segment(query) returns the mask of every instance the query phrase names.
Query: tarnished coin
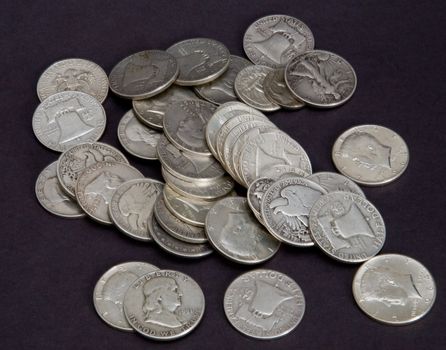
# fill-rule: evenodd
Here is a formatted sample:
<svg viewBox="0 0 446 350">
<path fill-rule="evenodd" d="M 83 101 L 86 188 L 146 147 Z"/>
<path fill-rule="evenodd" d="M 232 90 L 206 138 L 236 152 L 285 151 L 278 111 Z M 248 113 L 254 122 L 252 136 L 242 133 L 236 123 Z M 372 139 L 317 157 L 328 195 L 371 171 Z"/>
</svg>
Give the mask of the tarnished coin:
<svg viewBox="0 0 446 350">
<path fill-rule="evenodd" d="M 127 319 L 131 326 L 139 333 L 149 338 L 159 340 L 172 340 L 183 336 L 191 332 L 199 323 L 204 313 L 205 305 L 205 299 L 202 291 L 198 284 L 189 276 L 180 272 L 168 270 L 159 270 L 142 276 L 129 287 L 124 299 L 124 312 Z"/>
<path fill-rule="evenodd" d="M 285 72 L 285 68 L 280 68 L 269 72 L 265 78 L 263 86 L 266 97 L 270 99 L 273 102 L 285 108 L 292 109 L 298 109 L 303 107 L 306 105 L 298 99 L 297 100 L 286 85 L 284 76 Z"/>
<path fill-rule="evenodd" d="M 280 109 L 279 105 L 270 101 L 265 94 L 263 85 L 267 74 L 273 70 L 267 66 L 255 65 L 246 67 L 238 73 L 234 85 L 235 91 L 238 97 L 244 102 L 250 106 L 259 110 L 267 112 L 270 111 L 275 111 Z"/>
<path fill-rule="evenodd" d="M 264 195 L 267 190 L 276 180 L 269 178 L 263 177 L 259 178 L 252 182 L 248 189 L 247 194 L 248 205 L 258 219 L 261 218 L 261 203 Z M 263 223 L 263 218 L 262 221 Z"/>
<path fill-rule="evenodd" d="M 348 178 L 342 175 L 336 173 L 330 172 L 318 172 L 306 177 L 310 180 L 318 184 L 322 187 L 328 192 L 333 192 L 338 191 L 349 192 L 357 194 L 365 197 L 364 193 L 358 185 Z"/>
<path fill-rule="evenodd" d="M 157 149 L 157 145 L 162 134 L 159 132 L 142 124 L 135 116 L 133 110 L 129 110 L 122 118 L 118 126 L 118 138 L 121 144 L 126 151 L 135 156 L 143 159 L 147 159 L 151 160 L 158 159 Z"/>
<path fill-rule="evenodd" d="M 127 321 L 124 313 L 123 304 L 124 297 L 130 285 L 140 277 L 159 269 L 151 264 L 140 262 L 127 262 L 115 266 L 111 268 L 102 275 L 95 287 L 93 295 L 93 300 L 96 311 L 103 321 L 114 328 L 125 331 L 133 331 L 133 329 Z"/>
<path fill-rule="evenodd" d="M 256 219 L 248 207 L 247 199 L 243 197 L 231 197 L 219 200 L 209 211 L 206 217 L 205 229 L 209 241 L 215 249 L 227 258 L 233 261 L 244 264 L 257 264 L 265 261 L 273 257 L 280 247 L 280 242 L 270 235 Z"/>
<path fill-rule="evenodd" d="M 56 173 L 57 161 L 47 166 L 39 175 L 36 182 L 35 189 L 36 196 L 42 207 L 51 213 L 61 217 L 74 218 L 86 216 L 85 214 L 75 201 L 65 194 L 60 184 Z"/>
<path fill-rule="evenodd" d="M 363 264 L 358 270 L 353 281 L 353 293 L 355 300 L 362 311 L 370 317 L 380 322 L 392 325 L 404 325 L 417 321 L 426 315 L 433 306 L 436 296 L 436 286 L 432 276 L 425 266 L 414 259 L 403 255 L 395 254 L 377 255 Z"/>
<path fill-rule="evenodd" d="M 396 133 L 388 128 L 376 125 L 363 125 L 349 129 L 339 136 L 333 147 L 332 154 L 333 161 L 337 169 L 344 175 L 361 184 L 371 186 L 383 185 L 391 182 L 398 178 L 404 172 L 408 165 L 409 159 L 409 153 L 407 145 L 401 137 Z"/>
<path fill-rule="evenodd" d="M 84 143 L 71 147 L 61 154 L 57 163 L 57 177 L 64 191 L 71 197 L 75 198 L 75 188 L 78 177 L 87 167 L 101 161 L 114 161 L 128 164 L 126 157 L 117 149 L 107 144 L 98 142 L 94 143 Z"/>
<path fill-rule="evenodd" d="M 75 190 L 76 198 L 80 206 L 90 217 L 99 222 L 105 224 L 113 224 L 109 215 L 109 205 L 114 191 L 123 183 L 129 180 L 145 178 L 136 168 L 124 163 L 112 162 L 98 162 L 86 168 L 80 175 L 77 182 Z"/>
<path fill-rule="evenodd" d="M 357 263 L 365 261 L 377 254 L 382 248 L 386 237 L 384 221 L 378 210 L 366 199 L 363 196 L 348 192 L 331 192 L 319 198 L 314 204 L 310 212 L 309 221 L 311 235 L 315 243 L 327 254 L 331 257 L 337 260 L 348 263 Z"/>
<path fill-rule="evenodd" d="M 338 55 L 327 51 L 315 50 L 298 56 L 289 62 L 285 70 L 285 78 L 286 84 L 292 93 L 301 101 L 312 106 L 326 108 L 339 106 L 351 98 L 356 88 L 357 80 L 355 72 L 350 64 L 344 59 Z"/>
<path fill-rule="evenodd" d="M 143 241 L 152 241 L 148 227 L 148 221 L 153 211 L 154 204 L 158 196 L 162 193 L 164 185 L 159 181 L 147 178 L 141 179 L 130 180 L 120 185 L 114 192 L 111 198 L 109 206 L 109 211 L 110 217 L 115 225 L 125 234 L 132 238 Z"/>
<path fill-rule="evenodd" d="M 39 141 L 45 146 L 55 151 L 62 152 L 75 145 L 85 142 L 93 142 L 98 140 L 102 135 L 105 129 L 106 121 L 106 117 L 105 112 L 101 104 L 92 96 L 82 92 L 74 91 L 67 91 L 54 94 L 43 101 L 37 108 L 34 113 L 32 121 L 32 125 L 34 133 Z"/>
<path fill-rule="evenodd" d="M 225 313 L 230 323 L 240 332 L 248 336 L 259 339 L 271 339 L 283 336 L 291 332 L 301 321 L 303 317 L 305 309 L 305 299 L 302 291 L 298 284 L 292 279 L 283 273 L 272 270 L 258 269 L 246 273 L 239 276 L 231 283 L 226 291 L 224 298 L 224 307 Z"/>
<path fill-rule="evenodd" d="M 247 30 L 244 36 L 243 43 L 244 49 L 246 54 L 251 61 L 258 65 L 264 65 L 275 68 L 282 67 L 286 65 L 292 58 L 298 55 L 314 48 L 314 38 L 312 32 L 306 24 L 296 18 L 284 15 L 269 15 L 255 21 Z"/>
<path fill-rule="evenodd" d="M 310 235 L 309 222 L 310 211 L 314 204 L 322 195 L 327 193 L 321 186 L 307 179 L 298 177 L 292 177 L 279 180 L 272 184 L 263 195 L 261 206 L 261 216 L 264 221 L 265 226 L 272 235 L 278 239 L 288 244 L 295 246 L 305 247 L 314 245 Z"/>
<path fill-rule="evenodd" d="M 164 51 L 158 50 L 146 50 L 130 55 L 119 62 L 112 70 L 109 76 L 110 89 L 116 94 L 121 97 L 131 99 L 144 99 L 159 94 L 173 84 L 179 73 L 179 68 L 175 57 Z"/>
<path fill-rule="evenodd" d="M 229 65 L 230 59 L 230 54 L 228 49 L 220 42 L 212 39 L 204 38 L 194 38 L 185 40 L 177 43 L 168 48 L 167 52 L 174 56 L 178 62 L 180 73 L 175 83 L 179 85 L 186 85 L 191 86 L 204 84 L 216 79 L 226 71 Z"/>
<path fill-rule="evenodd" d="M 96 98 L 101 103 L 106 99 L 109 87 L 108 78 L 103 69 L 95 63 L 88 60 L 76 58 L 66 59 L 54 63 L 45 70 L 40 77 L 37 84 L 37 93 L 41 102 L 48 97 L 56 93 L 64 91 L 78 91 L 86 93 Z"/>
<path fill-rule="evenodd" d="M 171 86 L 165 91 L 160 94 L 150 98 L 141 100 L 133 100 L 132 104 L 136 117 L 143 123 L 150 127 L 157 129 L 163 129 L 163 120 L 165 112 L 168 106 L 173 103 L 179 101 L 197 98 L 196 94 L 190 89 L 174 85 Z"/>
<path fill-rule="evenodd" d="M 194 89 L 197 94 L 204 99 L 212 103 L 219 105 L 232 101 L 238 101 L 234 89 L 234 84 L 236 76 L 240 70 L 247 66 L 252 65 L 252 63 L 245 59 L 231 54 L 229 66 L 226 71 L 217 79 L 209 83 L 197 86 Z"/>
</svg>

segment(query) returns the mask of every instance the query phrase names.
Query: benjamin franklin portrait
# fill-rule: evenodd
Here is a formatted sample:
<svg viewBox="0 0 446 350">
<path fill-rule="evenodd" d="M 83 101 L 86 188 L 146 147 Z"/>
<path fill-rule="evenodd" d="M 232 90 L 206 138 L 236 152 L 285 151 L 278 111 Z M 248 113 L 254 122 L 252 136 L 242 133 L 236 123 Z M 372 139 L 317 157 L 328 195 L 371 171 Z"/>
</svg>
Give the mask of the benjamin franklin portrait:
<svg viewBox="0 0 446 350">
<path fill-rule="evenodd" d="M 206 123 L 202 117 L 198 115 L 194 115 L 188 114 L 184 119 L 179 122 L 176 132 L 177 137 L 186 145 L 190 146 L 194 148 L 199 148 L 205 146 L 204 135 L 204 126 Z"/>
</svg>

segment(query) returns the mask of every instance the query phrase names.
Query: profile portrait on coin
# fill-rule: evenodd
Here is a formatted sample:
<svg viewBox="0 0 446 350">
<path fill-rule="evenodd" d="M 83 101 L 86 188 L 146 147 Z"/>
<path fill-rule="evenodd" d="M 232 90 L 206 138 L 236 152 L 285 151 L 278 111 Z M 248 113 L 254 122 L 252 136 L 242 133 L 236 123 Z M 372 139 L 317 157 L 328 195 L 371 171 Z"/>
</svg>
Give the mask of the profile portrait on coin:
<svg viewBox="0 0 446 350">
<path fill-rule="evenodd" d="M 71 201 L 71 200 L 63 191 L 56 176 L 52 176 L 54 177 L 49 178 L 46 180 L 44 185 L 43 190 L 45 196 L 52 204 L 56 204 L 61 203 L 67 201 Z"/>
<path fill-rule="evenodd" d="M 160 133 L 144 126 L 138 122 L 130 122 L 127 127 L 125 131 L 126 134 L 129 139 L 134 142 L 142 142 L 151 146 L 152 147 L 156 147 L 158 143 L 160 137 Z"/>
<path fill-rule="evenodd" d="M 198 112 L 195 115 L 189 114 L 182 120 L 178 123 L 178 127 L 176 131 L 176 134 L 181 141 L 185 144 L 195 148 L 198 147 L 202 147 L 204 144 L 204 127 L 207 123 L 206 119 Z"/>
<path fill-rule="evenodd" d="M 114 191 L 126 180 L 117 175 L 107 171 L 102 172 L 85 187 L 85 195 L 88 197 L 92 197 L 93 201 L 101 197 L 105 204 L 109 204 Z"/>
</svg>

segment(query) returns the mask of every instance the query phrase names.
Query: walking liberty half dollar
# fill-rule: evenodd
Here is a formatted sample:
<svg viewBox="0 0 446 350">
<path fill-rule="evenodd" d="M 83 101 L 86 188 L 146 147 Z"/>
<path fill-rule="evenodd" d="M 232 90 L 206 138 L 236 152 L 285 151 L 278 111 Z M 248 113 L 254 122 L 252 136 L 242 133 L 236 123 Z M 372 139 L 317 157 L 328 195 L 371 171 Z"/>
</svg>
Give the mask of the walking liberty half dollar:
<svg viewBox="0 0 446 350">
<path fill-rule="evenodd" d="M 355 300 L 362 311 L 375 320 L 392 325 L 403 325 L 415 322 L 427 314 L 433 306 L 436 296 L 436 287 L 432 275 L 421 263 L 407 256 L 395 254 L 377 255 L 363 264 L 358 270 L 353 281 L 353 293 Z"/>
<path fill-rule="evenodd" d="M 224 307 L 225 313 L 230 323 L 240 332 L 251 337 L 259 339 L 271 339 L 283 336 L 291 332 L 301 321 L 303 317 L 305 309 L 305 299 L 302 290 L 296 282 L 285 274 L 272 270 L 261 269 L 248 272 L 238 277 L 231 283 L 226 291 L 224 298 Z"/>
<path fill-rule="evenodd" d="M 124 300 L 124 311 L 127 319 L 131 326 L 139 333 L 149 338 L 159 340 L 172 340 L 183 336 L 191 332 L 199 323 L 204 313 L 205 305 L 205 300 L 203 292 L 197 283 L 189 276 L 180 272 L 168 270 L 160 270 L 145 275 L 140 278 L 131 285 L 126 294 Z"/>
</svg>

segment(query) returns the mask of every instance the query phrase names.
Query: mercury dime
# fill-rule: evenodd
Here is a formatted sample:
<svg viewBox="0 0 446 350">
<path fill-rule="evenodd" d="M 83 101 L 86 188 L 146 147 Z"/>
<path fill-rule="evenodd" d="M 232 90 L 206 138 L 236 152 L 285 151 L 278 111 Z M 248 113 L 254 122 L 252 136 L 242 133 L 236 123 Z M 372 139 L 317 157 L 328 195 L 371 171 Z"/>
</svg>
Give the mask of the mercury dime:
<svg viewBox="0 0 446 350">
<path fill-rule="evenodd" d="M 248 189 L 247 194 L 248 205 L 251 209 L 257 218 L 261 218 L 261 203 L 264 195 L 267 190 L 276 180 L 269 178 L 263 177 L 259 178 L 252 182 Z"/>
<path fill-rule="evenodd" d="M 247 66 L 252 65 L 248 60 L 231 54 L 228 68 L 223 75 L 209 83 L 197 86 L 194 89 L 198 95 L 210 102 L 219 105 L 232 101 L 238 101 L 234 89 L 234 83 L 236 76 L 240 70 Z"/>
<path fill-rule="evenodd" d="M 113 92 L 121 97 L 131 99 L 144 99 L 159 94 L 173 84 L 179 73 L 179 68 L 175 57 L 164 51 L 158 50 L 146 50 L 131 55 L 125 58 L 116 65 L 112 70 L 109 76 L 110 88 Z"/>
<path fill-rule="evenodd" d="M 127 331 L 133 331 L 133 329 L 127 321 L 124 312 L 123 305 L 124 297 L 130 285 L 140 277 L 159 269 L 151 264 L 140 262 L 127 262 L 115 266 L 111 268 L 103 274 L 97 283 L 94 290 L 93 297 L 94 306 L 101 319 L 109 325 L 120 330 Z"/>
<path fill-rule="evenodd" d="M 318 184 L 322 187 L 328 192 L 342 191 L 354 193 L 365 197 L 364 193 L 358 185 L 348 178 L 342 175 L 336 173 L 330 172 L 319 172 L 308 176 L 308 179 Z"/>
<path fill-rule="evenodd" d="M 135 116 L 134 111 L 129 110 L 122 118 L 118 126 L 118 138 L 123 148 L 131 154 L 137 157 L 151 160 L 158 159 L 157 150 L 157 145 L 161 136 L 161 133 L 142 124 Z"/>
<path fill-rule="evenodd" d="M 285 80 L 288 87 L 293 94 L 300 100 L 311 106 L 328 108 L 338 106 L 346 102 L 353 94 L 356 88 L 357 80 L 355 72 L 350 64 L 344 59 L 338 55 L 327 51 L 315 50 L 298 56 L 289 62 L 285 70 Z"/>
<path fill-rule="evenodd" d="M 71 197 L 75 198 L 75 188 L 78 177 L 83 172 L 85 168 L 100 161 L 114 161 L 129 164 L 126 158 L 118 149 L 106 144 L 97 142 L 95 143 L 84 143 L 71 147 L 61 154 L 57 163 L 57 176 L 64 191 Z"/>
<path fill-rule="evenodd" d="M 157 198 L 162 192 L 164 185 L 158 181 L 148 178 L 140 179 L 130 180 L 120 185 L 113 193 L 109 206 L 109 211 L 110 217 L 115 225 L 125 234 L 135 239 L 143 241 L 152 241 L 148 227 L 148 221 L 153 211 L 154 204 Z"/>
<path fill-rule="evenodd" d="M 339 136 L 333 147 L 332 154 L 333 161 L 337 169 L 344 175 L 361 184 L 370 186 L 383 185 L 391 182 L 398 178 L 406 169 L 409 161 L 409 153 L 407 145 L 399 135 L 390 129 L 376 125 L 362 125 L 349 129 Z"/>
<path fill-rule="evenodd" d="M 251 337 L 259 339 L 271 339 L 283 336 L 291 332 L 301 321 L 303 317 L 305 309 L 305 299 L 302 291 L 298 284 L 292 279 L 283 273 L 272 270 L 258 269 L 243 274 L 236 278 L 229 286 L 226 291 L 224 298 L 224 307 L 225 313 L 230 323 L 240 332 Z"/>
<path fill-rule="evenodd" d="M 165 112 L 168 106 L 173 103 L 179 101 L 192 99 L 196 99 L 197 97 L 194 92 L 186 88 L 174 85 L 169 87 L 168 90 L 150 98 L 141 100 L 133 100 L 132 103 L 136 117 L 143 123 L 150 127 L 157 129 L 163 129 L 163 120 Z"/>
<path fill-rule="evenodd" d="M 93 97 L 82 92 L 74 91 L 67 91 L 54 94 L 43 101 L 37 108 L 34 113 L 32 121 L 32 125 L 34 133 L 39 141 L 45 146 L 55 151 L 62 152 L 75 145 L 85 142 L 92 142 L 96 141 L 100 138 L 104 131 L 106 123 L 106 117 L 105 112 L 101 104 Z"/>
<path fill-rule="evenodd" d="M 45 70 L 39 79 L 37 86 L 37 93 L 41 102 L 48 97 L 56 93 L 64 91 L 78 91 L 86 93 L 94 97 L 101 103 L 106 99 L 108 92 L 109 85 L 107 75 L 101 67 L 95 63 L 88 60 L 76 58 L 66 59 L 54 63 Z"/>
<path fill-rule="evenodd" d="M 255 65 L 246 67 L 237 74 L 234 86 L 237 96 L 244 102 L 250 106 L 263 111 L 275 111 L 281 108 L 279 105 L 270 101 L 265 95 L 263 86 L 266 75 L 273 69 L 268 67 L 259 65 Z"/>
<path fill-rule="evenodd" d="M 433 306 L 436 296 L 436 290 L 435 283 L 431 274 L 422 264 L 412 258 L 403 255 L 393 254 L 377 255 L 363 264 L 358 270 L 353 281 L 353 293 L 355 300 L 362 311 L 375 320 L 392 325 L 403 325 L 415 322 L 425 316 Z"/>
<path fill-rule="evenodd" d="M 269 232 L 278 239 L 290 245 L 305 247 L 314 245 L 310 235 L 309 224 L 309 219 L 310 211 L 314 204 L 322 195 L 327 193 L 321 186 L 307 179 L 298 177 L 280 179 L 272 184 L 264 194 L 261 205 L 261 215 Z"/>
<path fill-rule="evenodd" d="M 57 178 L 56 170 L 57 166 L 57 162 L 53 162 L 44 169 L 42 171 L 39 175 L 36 182 L 35 189 L 36 196 L 42 207 L 53 214 L 63 217 L 72 218 L 83 217 L 85 214 L 75 201 L 65 194 Z"/>
<path fill-rule="evenodd" d="M 268 73 L 264 81 L 263 87 L 266 97 L 270 99 L 273 102 L 285 108 L 292 109 L 298 109 L 304 107 L 305 104 L 297 99 L 296 99 L 287 86 L 285 82 L 284 72 L 284 68 L 280 68 L 272 71 Z"/>
<path fill-rule="evenodd" d="M 185 40 L 177 43 L 168 48 L 167 52 L 174 56 L 178 62 L 180 69 L 179 75 L 175 83 L 179 85 L 200 85 L 214 80 L 223 74 L 228 68 L 230 60 L 230 54 L 228 49 L 220 42 L 215 40 L 204 38 L 194 38 Z"/>
<path fill-rule="evenodd" d="M 124 310 L 126 318 L 132 327 L 139 333 L 149 338 L 159 340 L 172 340 L 183 336 L 191 332 L 199 323 L 204 313 L 205 305 L 205 301 L 203 293 L 198 284 L 189 276 L 180 272 L 168 270 L 158 270 L 141 277 L 131 285 L 126 294 L 124 300 Z"/>
<path fill-rule="evenodd" d="M 109 205 L 114 191 L 123 183 L 129 180 L 142 178 L 144 177 L 138 170 L 127 164 L 115 162 L 98 162 L 86 168 L 78 178 L 75 191 L 77 201 L 81 207 L 90 217 L 99 222 L 105 224 L 112 224 L 109 214 Z"/>
<path fill-rule="evenodd" d="M 309 222 L 311 235 L 315 243 L 327 254 L 331 257 L 337 260 L 348 263 L 357 263 L 365 261 L 376 255 L 381 250 L 384 243 L 386 234 L 384 221 L 377 209 L 366 199 L 363 196 L 348 192 L 331 192 L 319 198 L 314 204 L 310 212 Z"/>
<path fill-rule="evenodd" d="M 275 68 L 282 67 L 286 65 L 292 58 L 298 55 L 314 48 L 314 38 L 312 32 L 306 24 L 299 20 L 293 17 L 282 15 L 270 15 L 259 19 L 252 24 L 247 30 L 244 36 L 243 43 L 244 49 L 246 54 L 251 61 L 258 65 L 264 65 Z"/>
</svg>

